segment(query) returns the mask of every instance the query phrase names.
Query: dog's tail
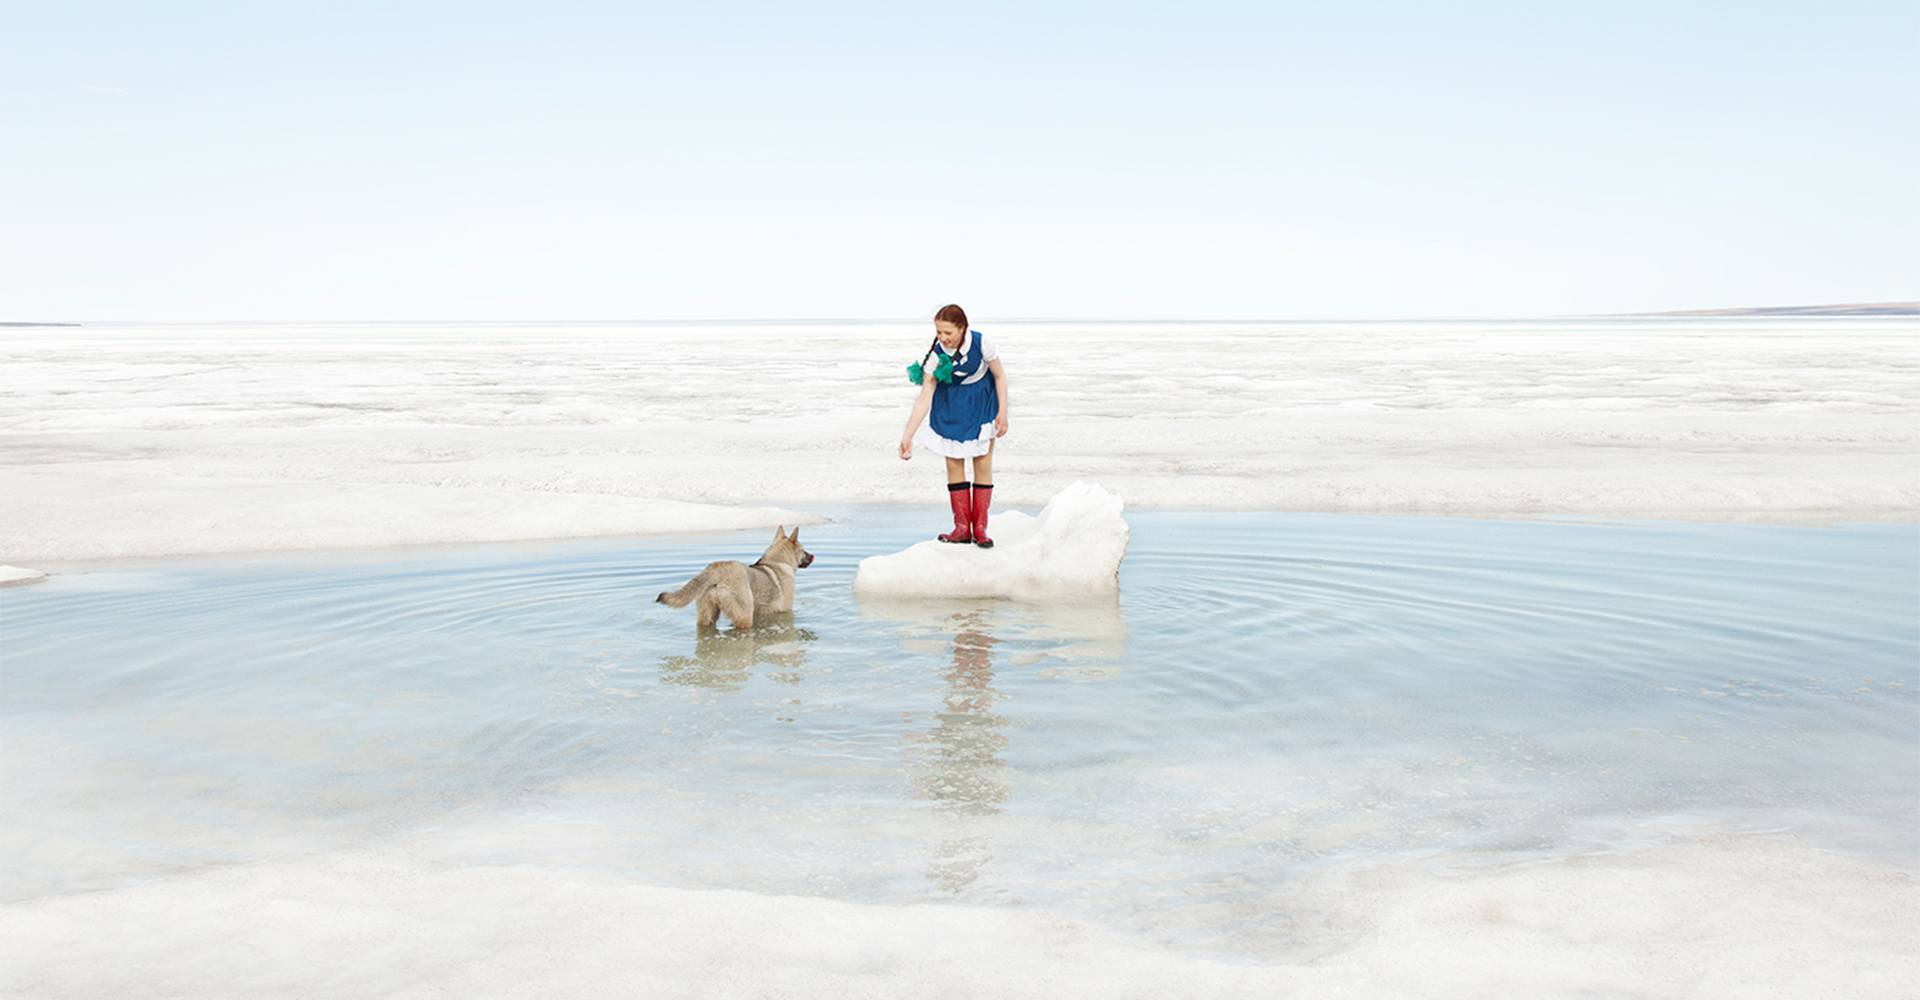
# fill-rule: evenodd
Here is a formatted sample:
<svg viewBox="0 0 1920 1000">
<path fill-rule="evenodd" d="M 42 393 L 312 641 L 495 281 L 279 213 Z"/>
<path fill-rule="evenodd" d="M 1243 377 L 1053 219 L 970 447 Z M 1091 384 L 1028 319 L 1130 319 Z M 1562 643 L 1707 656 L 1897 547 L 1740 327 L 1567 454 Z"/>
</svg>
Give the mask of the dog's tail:
<svg viewBox="0 0 1920 1000">
<path fill-rule="evenodd" d="M 715 583 L 712 578 L 714 565 L 710 565 L 677 590 L 659 593 L 655 600 L 670 607 L 677 608 L 684 607 L 698 598 Z"/>
</svg>

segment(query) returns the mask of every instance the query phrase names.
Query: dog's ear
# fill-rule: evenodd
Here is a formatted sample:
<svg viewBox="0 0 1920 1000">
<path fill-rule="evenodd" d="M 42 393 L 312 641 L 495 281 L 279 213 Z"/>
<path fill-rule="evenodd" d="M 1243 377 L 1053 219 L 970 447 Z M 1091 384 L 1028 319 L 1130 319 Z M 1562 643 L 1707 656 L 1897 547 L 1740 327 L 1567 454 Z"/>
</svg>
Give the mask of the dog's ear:
<svg viewBox="0 0 1920 1000">
<path fill-rule="evenodd" d="M 789 540 L 798 545 L 798 525 L 792 531 L 789 537 Z"/>
<path fill-rule="evenodd" d="M 776 542 L 784 540 L 784 530 L 782 525 L 776 525 L 775 535 L 774 538 Z"/>
</svg>

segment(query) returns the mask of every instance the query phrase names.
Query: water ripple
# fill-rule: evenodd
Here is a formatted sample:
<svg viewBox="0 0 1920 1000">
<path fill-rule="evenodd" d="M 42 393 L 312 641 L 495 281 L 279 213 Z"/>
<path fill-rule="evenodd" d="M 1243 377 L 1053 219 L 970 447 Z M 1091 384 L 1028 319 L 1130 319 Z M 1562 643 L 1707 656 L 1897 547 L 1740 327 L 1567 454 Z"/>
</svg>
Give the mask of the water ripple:
<svg viewBox="0 0 1920 1000">
<path fill-rule="evenodd" d="M 759 533 L 261 560 L 157 563 L 0 591 L 6 800 L 15 823 L 6 893 L 109 884 L 177 866 L 254 858 L 291 844 L 359 844 L 374 836 L 420 837 L 420 850 L 504 864 L 551 855 L 555 822 L 593 832 L 567 847 L 569 863 L 631 873 L 656 882 L 881 899 L 1106 900 L 1202 941 L 1228 933 L 1222 914 L 1259 911 L 1302 868 L 1357 854 L 1587 847 L 1626 817 L 1731 816 L 1852 846 L 1918 850 L 1904 824 L 1915 783 L 1920 535 L 1911 525 L 1829 529 L 1414 520 L 1295 515 L 1137 513 L 1119 599 L 1048 607 L 989 601 L 855 601 L 849 587 L 857 559 L 921 538 L 926 513 L 864 508 L 808 533 L 817 564 L 802 574 L 799 606 L 744 633 L 695 634 L 692 615 L 651 602 L 712 559 L 755 557 Z"/>
</svg>

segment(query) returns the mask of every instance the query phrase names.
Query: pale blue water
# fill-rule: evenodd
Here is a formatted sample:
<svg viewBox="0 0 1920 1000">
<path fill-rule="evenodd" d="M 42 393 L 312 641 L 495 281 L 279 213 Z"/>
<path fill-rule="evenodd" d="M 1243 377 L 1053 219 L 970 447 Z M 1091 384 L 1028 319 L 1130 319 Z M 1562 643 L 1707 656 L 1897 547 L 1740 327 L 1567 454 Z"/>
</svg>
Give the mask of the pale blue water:
<svg viewBox="0 0 1920 1000">
<path fill-rule="evenodd" d="M 858 558 L 903 547 L 939 527 L 933 512 L 859 508 L 801 534 L 819 561 L 803 573 L 797 614 L 746 635 L 695 639 L 692 613 L 650 603 L 711 559 L 757 556 L 762 532 L 407 552 L 136 563 L 0 590 L 0 717 L 5 744 L 5 899 L 123 884 L 196 868 L 364 845 L 397 846 L 446 862 L 577 866 L 657 885 L 734 888 L 884 902 L 943 900 L 1063 909 L 1224 953 L 1259 955 L 1279 932 L 1288 882 L 1320 865 L 1360 857 L 1444 857 L 1455 864 L 1636 846 L 1708 831 L 1791 831 L 1815 846 L 1911 860 L 1920 850 L 1920 527 L 1895 525 L 1812 528 L 1662 523 L 1597 524 L 1246 514 L 1137 513 L 1119 600 L 1053 608 L 984 601 L 895 604 L 856 601 L 848 587 Z"/>
</svg>

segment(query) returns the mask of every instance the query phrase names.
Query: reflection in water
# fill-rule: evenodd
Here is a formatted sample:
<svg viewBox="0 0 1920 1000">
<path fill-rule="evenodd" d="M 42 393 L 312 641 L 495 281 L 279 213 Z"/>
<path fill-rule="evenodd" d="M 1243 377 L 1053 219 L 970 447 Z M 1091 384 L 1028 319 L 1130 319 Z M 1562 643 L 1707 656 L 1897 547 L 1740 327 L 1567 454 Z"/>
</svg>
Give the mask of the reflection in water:
<svg viewBox="0 0 1920 1000">
<path fill-rule="evenodd" d="M 806 659 L 806 644 L 817 639 L 811 631 L 797 626 L 791 613 L 758 615 L 753 628 L 745 630 L 722 630 L 707 626 L 699 631 L 692 656 L 672 655 L 662 658 L 660 666 L 662 683 L 698 686 L 730 691 L 739 689 L 749 680 L 754 664 L 769 664 L 779 668 L 770 675 L 773 680 L 785 683 L 797 683 L 801 676 L 797 672 Z"/>
<path fill-rule="evenodd" d="M 924 768 L 913 781 L 915 795 L 932 799 L 941 813 L 955 818 L 935 848 L 927 876 L 943 892 L 958 893 L 974 882 L 991 855 L 986 837 L 968 833 L 968 818 L 996 814 L 1008 796 L 1008 782 L 999 752 L 1006 748 L 1005 719 L 993 712 L 994 701 L 992 649 L 998 640 L 988 631 L 988 614 L 978 610 L 951 615 L 950 622 L 959 628 L 951 643 L 952 659 L 935 724 L 925 737 Z"/>
<path fill-rule="evenodd" d="M 911 669 L 918 672 L 934 661 L 941 681 L 936 705 L 895 702 L 890 711 L 932 709 L 930 724 L 907 738 L 908 795 L 931 805 L 935 821 L 926 879 L 938 893 L 957 894 L 976 887 L 994 854 L 993 821 L 1010 798 L 1012 770 L 1006 761 L 1008 719 L 995 709 L 1005 697 L 1004 686 L 996 687 L 996 667 L 1033 679 L 1099 680 L 1114 676 L 1126 654 L 1127 632 L 1118 601 L 1051 605 L 1024 604 L 997 600 L 943 601 L 861 600 L 858 617 L 890 625 Z M 758 672 L 762 681 L 797 684 L 817 636 L 788 615 L 763 616 L 747 631 L 703 629 L 691 654 L 668 655 L 659 660 L 659 682 L 733 692 L 749 688 Z M 838 630 L 836 623 L 815 620 L 815 627 Z"/>
<path fill-rule="evenodd" d="M 993 600 L 964 602 L 957 610 L 952 602 L 862 600 L 862 616 L 899 623 L 902 648 L 911 654 L 940 654 L 944 684 L 932 727 L 914 736 L 911 795 L 931 802 L 943 821 L 929 861 L 927 878 L 940 892 L 959 893 L 974 885 L 993 856 L 989 819 L 1001 812 L 1010 795 L 1011 773 L 1003 755 L 1008 748 L 1007 719 L 995 710 L 1003 692 L 995 687 L 996 656 L 1002 669 L 1030 668 L 1033 676 L 1093 680 L 1111 676 L 1125 652 L 1126 632 L 1118 601 L 1051 605 L 1022 604 Z"/>
<path fill-rule="evenodd" d="M 1117 597 L 1090 601 L 1030 605 L 989 598 L 961 603 L 861 597 L 858 610 L 862 618 L 892 623 L 897 627 L 902 647 L 909 652 L 947 655 L 950 635 L 956 625 L 991 634 L 1002 648 L 1003 666 L 1035 667 L 1039 676 L 1093 681 L 1114 676 L 1127 653 L 1127 628 Z"/>
</svg>

